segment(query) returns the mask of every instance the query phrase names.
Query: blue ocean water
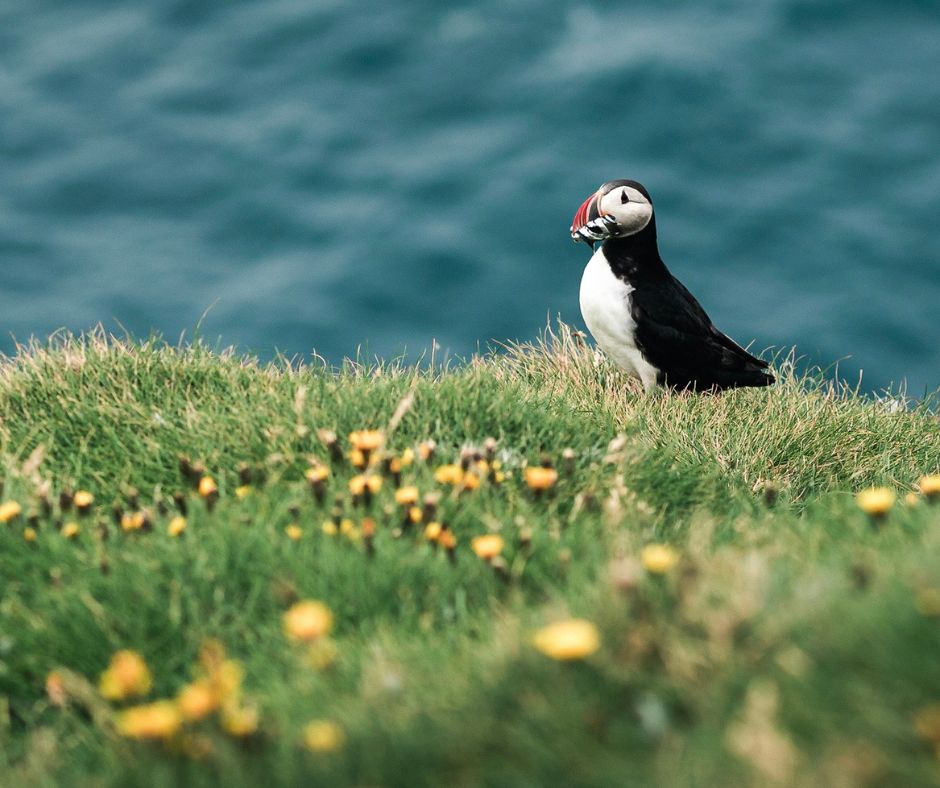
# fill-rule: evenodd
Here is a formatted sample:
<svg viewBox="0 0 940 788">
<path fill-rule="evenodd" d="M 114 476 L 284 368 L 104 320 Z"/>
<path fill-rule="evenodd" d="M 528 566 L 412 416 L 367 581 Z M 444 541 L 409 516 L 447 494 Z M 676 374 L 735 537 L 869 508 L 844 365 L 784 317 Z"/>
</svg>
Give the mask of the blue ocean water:
<svg viewBox="0 0 940 788">
<path fill-rule="evenodd" d="M 641 180 L 654 195 L 663 257 L 726 332 L 757 349 L 797 347 L 798 353 L 855 381 L 862 368 L 866 390 L 906 381 L 912 395 L 940 385 L 940 5 L 912 0 L 705 0 L 683 4 L 496 0 L 450 4 L 418 0 L 372 5 L 328 0 L 90 2 L 85 0 L 0 1 L 0 348 L 65 327 L 79 331 L 99 322 L 143 336 L 155 329 L 174 339 L 202 320 L 202 335 L 264 355 L 320 353 L 335 363 L 365 345 L 372 354 L 418 353 L 434 340 L 453 354 L 465 354 L 492 340 L 533 338 L 552 314 L 580 325 L 577 292 L 588 249 L 571 244 L 566 232 L 577 205 L 604 180 L 625 177 Z"/>
</svg>

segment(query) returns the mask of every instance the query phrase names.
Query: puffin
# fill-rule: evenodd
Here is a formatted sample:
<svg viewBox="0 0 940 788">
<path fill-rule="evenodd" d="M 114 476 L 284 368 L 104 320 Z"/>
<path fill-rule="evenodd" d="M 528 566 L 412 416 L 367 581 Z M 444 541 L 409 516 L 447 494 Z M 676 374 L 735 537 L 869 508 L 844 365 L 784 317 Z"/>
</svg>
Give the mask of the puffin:
<svg viewBox="0 0 940 788">
<path fill-rule="evenodd" d="M 647 392 L 660 387 L 677 391 L 719 392 L 728 388 L 769 386 L 775 382 L 766 362 L 752 355 L 716 328 L 696 298 L 672 275 L 661 258 L 658 248 L 653 202 L 647 189 L 637 181 L 623 179 L 606 182 L 580 205 L 570 227 L 571 238 L 595 249 L 584 271 L 580 287 L 580 307 L 583 319 L 600 349 L 630 375 L 639 379 Z"/>
</svg>

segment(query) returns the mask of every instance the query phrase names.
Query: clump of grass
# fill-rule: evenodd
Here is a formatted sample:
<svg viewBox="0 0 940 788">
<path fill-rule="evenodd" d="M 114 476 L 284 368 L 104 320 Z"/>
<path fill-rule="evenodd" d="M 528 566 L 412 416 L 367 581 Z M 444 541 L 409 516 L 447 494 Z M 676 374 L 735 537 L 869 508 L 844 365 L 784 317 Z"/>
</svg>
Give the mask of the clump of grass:
<svg viewBox="0 0 940 788">
<path fill-rule="evenodd" d="M 894 410 L 781 364 L 776 388 L 704 396 L 647 395 L 561 325 L 534 345 L 517 345 L 454 369 L 267 364 L 207 348 L 114 340 L 99 333 L 26 348 L 0 366 L 0 724 L 0 769 L 15 784 L 329 783 L 334 784 L 565 783 L 576 784 L 935 784 L 940 736 L 940 673 L 933 656 L 940 643 L 940 516 L 932 481 L 940 468 L 939 424 L 927 405 Z M 884 487 L 874 504 L 858 492 Z"/>
</svg>

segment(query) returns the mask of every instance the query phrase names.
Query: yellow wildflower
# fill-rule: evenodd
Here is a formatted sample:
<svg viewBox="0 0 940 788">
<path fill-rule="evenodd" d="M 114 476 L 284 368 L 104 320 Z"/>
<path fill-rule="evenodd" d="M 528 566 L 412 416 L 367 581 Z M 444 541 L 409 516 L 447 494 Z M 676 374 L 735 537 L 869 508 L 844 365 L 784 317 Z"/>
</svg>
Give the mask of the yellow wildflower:
<svg viewBox="0 0 940 788">
<path fill-rule="evenodd" d="M 431 522 L 426 525 L 424 532 L 424 536 L 427 541 L 436 542 L 440 536 L 442 529 L 440 522 Z"/>
<path fill-rule="evenodd" d="M 647 571 L 654 574 L 665 574 L 677 563 L 679 558 L 678 554 L 672 547 L 662 544 L 650 544 L 643 548 L 641 555 L 642 562 Z"/>
<path fill-rule="evenodd" d="M 435 470 L 434 477 L 437 482 L 441 484 L 453 485 L 455 486 L 461 484 L 464 478 L 464 470 L 458 465 L 450 464 L 440 466 Z"/>
<path fill-rule="evenodd" d="M 563 661 L 581 660 L 595 653 L 600 648 L 600 636 L 596 627 L 592 622 L 582 619 L 567 619 L 547 626 L 537 632 L 532 639 L 535 648 L 552 659 Z"/>
<path fill-rule="evenodd" d="M 68 699 L 68 695 L 65 687 L 65 683 L 61 674 L 57 671 L 53 670 L 47 675 L 45 683 L 45 690 L 50 702 L 55 706 L 62 707 L 66 705 Z"/>
<path fill-rule="evenodd" d="M 81 512 L 87 511 L 90 508 L 94 501 L 94 497 L 92 493 L 84 490 L 78 490 L 73 497 L 73 502 L 76 508 Z"/>
<path fill-rule="evenodd" d="M 934 474 L 932 475 L 926 475 L 921 478 L 918 483 L 918 487 L 923 495 L 932 500 L 940 497 L 940 474 Z"/>
<path fill-rule="evenodd" d="M 184 720 L 193 722 L 201 720 L 208 716 L 218 708 L 218 699 L 209 681 L 204 678 L 183 687 L 177 697 L 177 705 Z"/>
<path fill-rule="evenodd" d="M 244 676 L 244 668 L 239 661 L 232 659 L 223 659 L 217 666 L 210 668 L 208 672 L 208 680 L 218 704 L 238 697 Z"/>
<path fill-rule="evenodd" d="M 308 723 L 303 730 L 303 742 L 307 749 L 317 753 L 326 753 L 333 752 L 343 747 L 345 743 L 345 734 L 341 727 L 334 722 L 327 720 L 315 720 Z"/>
<path fill-rule="evenodd" d="M 285 531 L 286 535 L 292 540 L 295 541 L 299 540 L 303 536 L 303 532 L 300 526 L 295 523 L 293 523 L 286 526 Z"/>
<path fill-rule="evenodd" d="M 146 522 L 146 518 L 143 512 L 139 511 L 123 515 L 121 519 L 121 526 L 123 531 L 130 531 L 139 530 L 143 528 Z"/>
<path fill-rule="evenodd" d="M 332 628 L 333 618 L 331 610 L 322 602 L 311 600 L 304 600 L 294 604 L 283 616 L 283 625 L 284 631 L 288 638 L 295 641 L 310 642 L 329 634 Z"/>
<path fill-rule="evenodd" d="M 502 537 L 496 534 L 488 534 L 474 537 L 471 542 L 471 547 L 474 553 L 483 560 L 490 561 L 502 552 L 504 545 L 504 541 Z"/>
<path fill-rule="evenodd" d="M 350 479 L 348 484 L 350 493 L 357 496 L 362 494 L 367 490 L 373 494 L 377 494 L 382 488 L 383 480 L 381 476 L 374 474 L 369 476 L 361 475 L 354 476 Z"/>
<path fill-rule="evenodd" d="M 338 527 L 333 521 L 329 520 L 324 520 L 321 526 L 321 529 L 323 533 L 329 536 L 335 536 L 338 532 Z"/>
<path fill-rule="evenodd" d="M 175 703 L 167 700 L 163 700 L 130 708 L 120 713 L 117 719 L 117 729 L 123 735 L 130 738 L 142 740 L 163 739 L 169 738 L 179 731 L 182 724 L 182 717 Z"/>
<path fill-rule="evenodd" d="M 206 498 L 212 497 L 218 494 L 218 487 L 213 477 L 205 475 L 200 478 L 198 486 L 198 492 L 201 497 Z"/>
<path fill-rule="evenodd" d="M 349 438 L 349 442 L 354 448 L 364 453 L 368 453 L 379 449 L 384 443 L 385 436 L 381 430 L 361 430 L 350 433 Z"/>
<path fill-rule="evenodd" d="M 355 523 L 350 518 L 345 518 L 341 520 L 339 527 L 339 532 L 347 537 L 351 537 L 358 532 Z"/>
<path fill-rule="evenodd" d="M 0 505 L 0 523 L 9 523 L 18 517 L 22 511 L 21 505 L 16 501 L 7 501 Z"/>
<path fill-rule="evenodd" d="M 475 490 L 480 486 L 480 476 L 474 473 L 466 473 L 463 478 L 462 489 L 470 491 Z"/>
<path fill-rule="evenodd" d="M 99 689 L 103 697 L 110 700 L 122 700 L 135 696 L 144 696 L 150 691 L 152 684 L 150 671 L 143 658 L 138 652 L 130 650 L 121 650 L 114 654 L 107 669 L 102 673 L 99 683 Z"/>
<path fill-rule="evenodd" d="M 79 534 L 80 530 L 78 523 L 71 521 L 64 524 L 61 531 L 63 537 L 70 539 L 74 538 Z"/>
<path fill-rule="evenodd" d="M 314 484 L 322 483 L 328 479 L 329 475 L 329 469 L 323 465 L 316 465 L 309 468 L 305 473 L 305 477 L 309 483 Z"/>
<path fill-rule="evenodd" d="M 895 492 L 889 488 L 885 487 L 874 487 L 859 492 L 856 497 L 856 501 L 859 507 L 869 515 L 876 518 L 883 517 L 893 506 L 895 502 L 896 496 Z"/>
<path fill-rule="evenodd" d="M 256 732 L 259 724 L 259 716 L 257 708 L 250 706 L 243 706 L 225 705 L 222 710 L 221 723 L 224 730 L 230 735 L 237 738 L 242 738 L 250 736 Z"/>
<path fill-rule="evenodd" d="M 416 504 L 419 498 L 419 492 L 417 487 L 413 486 L 406 486 L 395 491 L 395 499 L 396 503 L 402 506 L 412 506 Z"/>
<path fill-rule="evenodd" d="M 37 537 L 37 532 L 34 528 L 30 527 L 26 527 L 23 532 L 23 537 L 25 541 L 31 543 L 36 541 Z"/>
<path fill-rule="evenodd" d="M 171 537 L 178 537 L 182 535 L 187 528 L 187 519 L 181 515 L 177 515 L 171 519 L 168 525 L 168 532 Z"/>
<path fill-rule="evenodd" d="M 917 505 L 920 501 L 920 497 L 915 493 L 911 492 L 907 492 L 904 497 L 904 502 L 905 506 L 909 507 L 913 507 Z"/>
<path fill-rule="evenodd" d="M 427 461 L 433 456 L 436 449 L 436 442 L 432 440 L 428 440 L 420 443 L 418 449 L 418 454 L 423 461 Z"/>
<path fill-rule="evenodd" d="M 414 461 L 415 454 L 412 448 L 406 448 L 402 453 L 400 459 L 402 467 L 408 467 L 412 465 Z"/>
<path fill-rule="evenodd" d="M 451 529 L 442 529 L 437 540 L 438 544 L 445 548 L 446 550 L 453 551 L 457 545 L 457 538 Z"/>
<path fill-rule="evenodd" d="M 243 500 L 251 494 L 252 490 L 251 485 L 241 485 L 234 490 L 236 498 Z"/>
<path fill-rule="evenodd" d="M 408 516 L 409 520 L 413 523 L 420 523 L 423 518 L 423 511 L 421 507 L 415 506 L 411 506 L 408 511 Z"/>
<path fill-rule="evenodd" d="M 549 489 L 556 483 L 558 476 L 557 471 L 553 468 L 547 468 L 539 466 L 528 466 L 524 472 L 524 477 L 526 485 L 531 489 L 535 491 L 543 491 Z"/>
</svg>

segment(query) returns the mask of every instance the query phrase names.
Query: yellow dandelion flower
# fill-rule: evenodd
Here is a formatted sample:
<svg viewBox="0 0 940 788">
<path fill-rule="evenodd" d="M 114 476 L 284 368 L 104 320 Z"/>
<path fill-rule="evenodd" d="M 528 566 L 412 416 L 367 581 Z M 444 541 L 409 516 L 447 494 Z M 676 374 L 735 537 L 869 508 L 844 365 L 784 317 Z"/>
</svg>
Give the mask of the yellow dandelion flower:
<svg viewBox="0 0 940 788">
<path fill-rule="evenodd" d="M 285 532 L 289 539 L 295 541 L 299 540 L 303 536 L 303 532 L 300 526 L 296 523 L 292 523 L 285 527 Z"/>
<path fill-rule="evenodd" d="M 497 556 L 502 552 L 504 545 L 504 541 L 502 537 L 496 534 L 488 534 L 474 537 L 471 542 L 471 547 L 474 553 L 482 559 L 487 561 L 491 560 Z"/>
<path fill-rule="evenodd" d="M 244 677 L 244 669 L 240 661 L 232 659 L 224 659 L 208 671 L 208 680 L 218 703 L 222 703 L 238 697 Z"/>
<path fill-rule="evenodd" d="M 341 520 L 339 527 L 339 532 L 345 536 L 349 536 L 353 534 L 357 531 L 355 523 L 350 518 L 345 518 Z"/>
<path fill-rule="evenodd" d="M 323 533 L 329 536 L 335 536 L 338 532 L 338 527 L 333 521 L 329 520 L 324 520 L 321 526 L 321 529 Z"/>
<path fill-rule="evenodd" d="M 141 740 L 149 740 L 168 739 L 178 732 L 182 725 L 183 719 L 175 703 L 168 700 L 162 700 L 153 703 L 130 708 L 120 713 L 117 718 L 117 729 L 120 734 L 126 737 Z"/>
<path fill-rule="evenodd" d="M 424 529 L 424 537 L 427 541 L 436 542 L 440 536 L 443 528 L 439 522 L 429 522 Z"/>
<path fill-rule="evenodd" d="M 360 430 L 350 433 L 349 438 L 350 444 L 356 449 L 364 453 L 368 453 L 379 449 L 384 443 L 385 436 L 382 430 Z"/>
<path fill-rule="evenodd" d="M 16 519 L 22 513 L 22 506 L 16 501 L 11 500 L 0 504 L 0 523 L 8 523 Z"/>
<path fill-rule="evenodd" d="M 920 497 L 915 493 L 911 492 L 907 492 L 904 497 L 904 502 L 905 506 L 909 507 L 913 507 L 917 505 L 920 501 Z"/>
<path fill-rule="evenodd" d="M 133 531 L 142 529 L 146 523 L 146 515 L 142 512 L 138 511 L 132 513 L 124 514 L 121 519 L 121 526 L 123 531 Z"/>
<path fill-rule="evenodd" d="M 600 648 L 600 636 L 596 627 L 592 622 L 582 619 L 567 619 L 547 626 L 535 633 L 533 640 L 533 644 L 537 650 L 554 660 L 565 661 L 581 660 L 595 653 Z"/>
<path fill-rule="evenodd" d="M 313 600 L 304 600 L 294 604 L 283 616 L 283 629 L 288 638 L 295 641 L 310 642 L 329 634 L 333 624 L 333 614 L 329 607 L 321 602 Z"/>
<path fill-rule="evenodd" d="M 60 707 L 64 707 L 67 702 L 68 696 L 62 674 L 54 670 L 47 675 L 45 683 L 45 690 L 50 702 L 55 706 Z"/>
<path fill-rule="evenodd" d="M 366 479 L 366 486 L 372 494 L 377 494 L 381 489 L 383 485 L 383 478 L 377 474 L 373 474 Z"/>
<path fill-rule="evenodd" d="M 36 541 L 37 537 L 37 532 L 34 528 L 30 527 L 26 527 L 23 532 L 23 537 L 25 541 L 31 543 Z"/>
<path fill-rule="evenodd" d="M 462 484 L 461 486 L 463 490 L 472 491 L 477 489 L 480 485 L 481 481 L 480 476 L 474 473 L 466 473 L 463 478 Z"/>
<path fill-rule="evenodd" d="M 894 506 L 896 495 L 892 489 L 885 487 L 874 487 L 862 491 L 857 494 L 856 499 L 857 504 L 864 512 L 873 517 L 883 517 Z"/>
<path fill-rule="evenodd" d="M 347 456 L 351 464 L 356 468 L 361 470 L 365 468 L 367 464 L 365 454 L 358 449 L 351 449 Z"/>
<path fill-rule="evenodd" d="M 451 464 L 447 464 L 438 467 L 435 471 L 434 475 L 435 481 L 441 484 L 453 485 L 455 486 L 461 484 L 464 478 L 464 471 L 459 465 Z"/>
<path fill-rule="evenodd" d="M 423 511 L 421 507 L 415 506 L 411 506 L 408 511 L 408 519 L 413 523 L 420 523 L 423 518 Z"/>
<path fill-rule="evenodd" d="M 259 723 L 259 714 L 257 708 L 250 706 L 241 706 L 225 705 L 222 710 L 221 723 L 224 730 L 231 736 L 238 738 L 244 738 L 252 735 L 257 731 Z"/>
<path fill-rule="evenodd" d="M 357 475 L 352 477 L 351 477 L 348 483 L 348 488 L 351 494 L 355 496 L 361 496 L 364 492 L 366 488 L 366 477 L 363 475 Z"/>
<path fill-rule="evenodd" d="M 114 654 L 107 669 L 102 673 L 99 683 L 99 689 L 103 697 L 109 700 L 122 700 L 136 696 L 144 696 L 149 692 L 152 686 L 152 680 L 149 668 L 143 658 L 138 652 L 130 650 L 121 650 Z"/>
<path fill-rule="evenodd" d="M 64 524 L 61 531 L 64 538 L 73 539 L 79 534 L 80 530 L 78 523 L 71 521 Z"/>
<path fill-rule="evenodd" d="M 323 465 L 316 465 L 309 468 L 305 473 L 305 477 L 308 482 L 312 484 L 318 484 L 326 481 L 329 477 L 329 469 Z"/>
<path fill-rule="evenodd" d="M 252 491 L 252 486 L 245 484 L 247 485 L 241 485 L 236 488 L 234 492 L 236 498 L 242 500 L 246 498 L 250 495 Z"/>
<path fill-rule="evenodd" d="M 334 722 L 327 720 L 315 720 L 310 722 L 304 727 L 302 735 L 304 746 L 312 752 L 321 753 L 329 753 L 341 749 L 345 743 L 345 734 L 342 728 Z"/>
<path fill-rule="evenodd" d="M 205 498 L 209 498 L 218 494 L 218 487 L 216 482 L 212 476 L 205 475 L 200 478 L 198 486 L 198 492 L 201 497 Z"/>
<path fill-rule="evenodd" d="M 415 456 L 414 450 L 410 448 L 406 448 L 402 453 L 400 459 L 402 468 L 412 466 Z"/>
<path fill-rule="evenodd" d="M 177 515 L 171 519 L 168 525 L 168 532 L 171 537 L 179 537 L 187 530 L 187 519 L 181 515 Z"/>
<path fill-rule="evenodd" d="M 437 540 L 438 544 L 446 549 L 451 551 L 455 549 L 457 545 L 457 539 L 453 531 L 448 529 L 442 529 Z"/>
<path fill-rule="evenodd" d="M 921 478 L 918 483 L 918 487 L 923 495 L 932 500 L 936 498 L 940 498 L 940 474 L 935 474 L 931 475 L 926 475 Z"/>
<path fill-rule="evenodd" d="M 679 555 L 672 547 L 662 544 L 650 544 L 643 548 L 641 555 L 642 562 L 647 571 L 653 574 L 665 574 L 679 561 Z"/>
<path fill-rule="evenodd" d="M 84 511 L 90 508 L 94 501 L 94 497 L 93 494 L 85 490 L 78 490 L 73 497 L 73 502 L 76 508 L 81 511 Z"/>
<path fill-rule="evenodd" d="M 424 461 L 428 461 L 433 456 L 436 449 L 436 442 L 432 440 L 428 440 L 420 443 L 418 449 L 418 456 Z"/>
<path fill-rule="evenodd" d="M 177 697 L 177 707 L 184 720 L 194 722 L 204 719 L 216 710 L 219 704 L 217 696 L 208 679 L 202 679 L 185 686 L 181 689 Z"/>
<path fill-rule="evenodd" d="M 524 475 L 524 479 L 527 486 L 531 489 L 538 492 L 550 489 L 557 482 L 558 474 L 554 468 L 547 468 L 539 466 L 530 466 L 525 468 Z"/>
<path fill-rule="evenodd" d="M 414 506 L 419 499 L 419 491 L 417 487 L 413 486 L 405 486 L 395 491 L 395 500 L 398 505 L 405 506 Z"/>
</svg>

